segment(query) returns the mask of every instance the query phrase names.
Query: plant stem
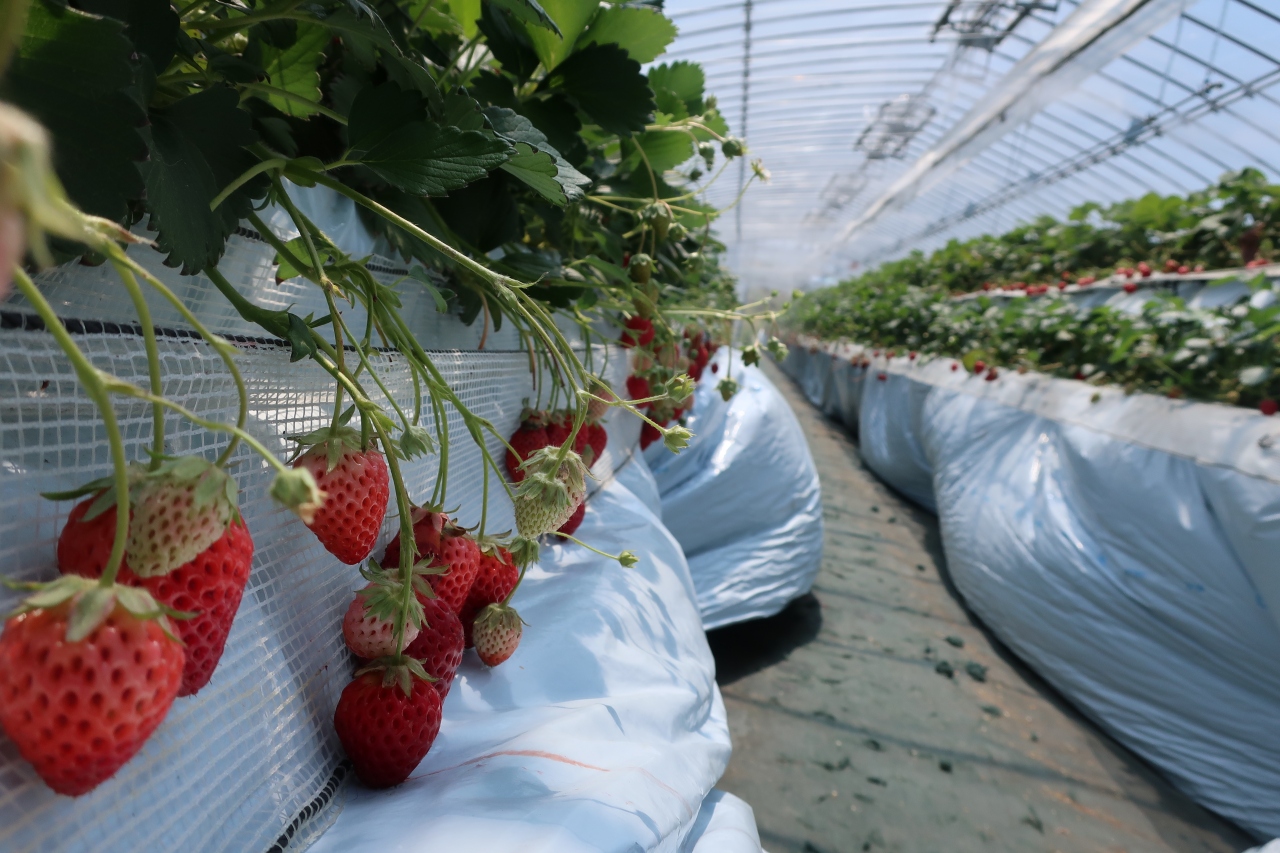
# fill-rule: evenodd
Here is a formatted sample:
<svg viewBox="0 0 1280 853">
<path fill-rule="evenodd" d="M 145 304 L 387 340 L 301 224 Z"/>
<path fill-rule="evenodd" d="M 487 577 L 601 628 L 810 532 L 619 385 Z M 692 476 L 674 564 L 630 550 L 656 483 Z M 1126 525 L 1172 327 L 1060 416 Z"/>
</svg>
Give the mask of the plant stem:
<svg viewBox="0 0 1280 853">
<path fill-rule="evenodd" d="M 139 285 L 131 270 L 121 264 L 113 263 L 116 270 L 130 296 L 141 325 L 148 364 L 149 382 L 152 393 L 157 396 L 163 395 L 163 382 L 160 369 L 160 360 L 154 327 L 149 308 Z M 164 450 L 165 424 L 163 407 L 153 403 L 153 419 L 152 456 L 149 467 L 153 472 L 159 468 Z"/>
</svg>

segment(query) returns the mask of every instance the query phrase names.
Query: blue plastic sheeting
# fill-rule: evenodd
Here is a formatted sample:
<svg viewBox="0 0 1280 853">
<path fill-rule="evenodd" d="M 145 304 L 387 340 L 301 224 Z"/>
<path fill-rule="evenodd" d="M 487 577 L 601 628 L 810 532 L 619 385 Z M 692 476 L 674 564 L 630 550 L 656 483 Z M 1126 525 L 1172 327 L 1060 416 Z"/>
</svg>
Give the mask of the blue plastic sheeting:
<svg viewBox="0 0 1280 853">
<path fill-rule="evenodd" d="M 816 469 L 798 421 L 775 387 L 758 367 L 745 367 L 736 352 L 730 371 L 730 350 L 721 347 L 712 361 L 719 371 L 706 370 L 698 386 L 688 426 L 696 435 L 687 448 L 675 456 L 656 443 L 646 453 L 661 494 L 663 520 L 684 549 L 690 567 L 703 622 L 707 629 L 774 614 L 811 588 L 821 563 L 823 536 L 821 492 Z M 728 374 L 741 384 L 738 393 L 726 403 L 714 386 Z"/>
<path fill-rule="evenodd" d="M 1245 409 L 1175 401 L 1040 376 L 1009 374 L 992 383 L 951 368 L 949 359 L 922 365 L 901 359 L 875 359 L 864 380 L 860 416 L 866 462 L 892 485 L 938 512 L 948 569 L 967 603 L 1005 643 L 1108 732 L 1156 766 L 1194 799 L 1265 838 L 1280 834 L 1280 739 L 1274 735 L 1280 714 L 1280 627 L 1280 423 Z"/>
<path fill-rule="evenodd" d="M 747 803 L 735 796 L 717 789 L 712 791 L 704 800 L 693 830 L 686 841 L 681 853 L 761 853 L 761 845 L 753 811 Z"/>
<path fill-rule="evenodd" d="M 693 587 L 679 545 L 624 481 L 647 478 L 643 465 L 626 466 L 593 497 L 578 535 L 605 551 L 632 547 L 641 562 L 629 570 L 573 544 L 547 546 L 513 601 L 529 624 L 516 654 L 502 666 L 489 670 L 469 651 L 446 701 L 442 730 L 431 752 L 406 783 L 386 792 L 352 786 L 338 821 L 309 849 L 314 853 L 398 850 L 414 853 L 502 850 L 597 853 L 601 851 L 759 851 L 759 847 L 728 848 L 693 846 L 723 805 L 719 791 L 703 804 L 728 761 L 730 746 L 723 704 L 713 678 L 714 664 L 693 603 Z M 719 816 L 745 831 L 740 808 Z"/>
</svg>

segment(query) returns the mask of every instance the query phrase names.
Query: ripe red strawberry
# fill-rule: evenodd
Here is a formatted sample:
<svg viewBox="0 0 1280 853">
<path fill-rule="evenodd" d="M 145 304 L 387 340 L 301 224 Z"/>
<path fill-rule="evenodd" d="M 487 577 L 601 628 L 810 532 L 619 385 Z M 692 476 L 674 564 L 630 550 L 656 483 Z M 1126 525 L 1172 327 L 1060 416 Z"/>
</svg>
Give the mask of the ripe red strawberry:
<svg viewBox="0 0 1280 853">
<path fill-rule="evenodd" d="M 476 650 L 482 662 L 491 667 L 497 666 L 509 659 L 519 645 L 523 623 L 518 614 L 514 609 L 504 604 L 492 604 L 483 609 L 477 616 L 472 631 Z"/>
<path fill-rule="evenodd" d="M 644 346 L 650 343 L 656 334 L 652 321 L 646 318 L 635 315 L 627 320 L 620 338 L 620 344 L 624 347 Z"/>
<path fill-rule="evenodd" d="M 635 400 L 647 398 L 653 395 L 649 381 L 645 377 L 633 374 L 627 377 L 626 384 L 627 392 L 630 399 Z M 638 408 L 643 409 L 651 408 L 652 403 L 646 403 L 638 404 Z"/>
<path fill-rule="evenodd" d="M 131 570 L 127 559 L 121 566 L 116 580 L 120 583 L 144 588 L 159 602 L 177 611 L 196 614 L 190 619 L 174 620 L 174 631 L 185 645 L 185 662 L 179 696 L 193 695 L 208 683 L 220 659 L 250 574 L 254 545 L 243 520 L 238 517 L 226 528 L 223 536 L 189 562 L 161 575 L 140 577 Z M 76 505 L 69 514 L 56 546 L 60 572 L 98 579 L 107 563 L 114 540 L 116 512 L 114 505 L 86 522 L 84 517 L 96 498 L 89 498 Z"/>
<path fill-rule="evenodd" d="M 573 535 L 580 525 L 585 515 L 586 503 L 584 501 L 558 530 L 558 532 L 568 535 Z"/>
<path fill-rule="evenodd" d="M 480 569 L 460 615 L 465 635 L 465 643 L 467 647 L 473 646 L 472 633 L 473 622 L 476 616 L 484 607 L 505 601 L 519 581 L 519 572 L 509 551 L 501 547 L 494 547 L 491 551 L 482 551 Z"/>
<path fill-rule="evenodd" d="M 953 362 L 950 368 L 952 372 L 957 371 L 959 367 L 959 363 Z"/>
<path fill-rule="evenodd" d="M 887 375 L 884 373 L 877 373 L 877 380 L 882 382 L 887 381 Z"/>
<path fill-rule="evenodd" d="M 985 378 L 985 381 L 995 381 L 998 377 L 998 371 L 994 366 L 989 369 Z"/>
<path fill-rule="evenodd" d="M 479 569 L 481 553 L 478 546 L 466 531 L 450 520 L 446 514 L 421 507 L 413 512 L 415 540 L 420 560 L 430 558 L 435 563 L 449 566 L 445 573 L 430 575 L 428 579 L 431 587 L 438 597 L 445 602 L 454 613 L 460 612 Z M 398 533 L 388 546 L 380 564 L 392 571 L 401 563 L 401 541 Z"/>
<path fill-rule="evenodd" d="M 429 682 L 402 669 L 403 675 L 387 670 L 373 670 L 359 675 L 344 688 L 334 714 L 335 729 L 360 781 L 372 788 L 387 788 L 402 783 L 427 754 L 439 731 L 442 712 L 442 695 Z"/>
<path fill-rule="evenodd" d="M 566 411 L 555 413 L 547 427 L 547 434 L 550 445 L 560 446 L 565 443 L 572 431 L 574 413 Z M 583 428 L 579 430 L 574 439 L 573 450 L 580 455 L 587 445 L 585 423 Z"/>
<path fill-rule="evenodd" d="M 184 655 L 181 644 L 166 633 L 161 620 L 138 617 L 118 601 L 82 639 L 69 639 L 68 631 L 76 597 L 46 609 L 33 609 L 9 619 L 0 638 L 0 726 L 51 789 L 66 796 L 82 796 L 110 777 L 134 755 L 165 718 L 182 682 Z M 149 596 L 142 602 L 155 606 Z"/>
<path fill-rule="evenodd" d="M 1129 293 L 1133 293 L 1137 291 L 1139 285 L 1130 282 L 1123 285 L 1124 292 Z"/>
<path fill-rule="evenodd" d="M 512 453 L 510 449 L 506 451 L 505 461 L 508 472 L 513 482 L 520 483 L 527 474 L 519 466 L 535 451 L 552 443 L 543 419 L 542 413 L 536 413 L 532 416 L 525 419 L 515 433 L 509 438 L 509 443 L 516 453 Z"/>
<path fill-rule="evenodd" d="M 979 374 L 984 371 L 986 367 L 986 363 L 982 360 L 976 360 L 973 367 L 973 371 L 975 374 Z"/>
<path fill-rule="evenodd" d="M 354 565 L 368 557 L 375 544 L 385 516 L 390 493 L 388 468 L 383 454 L 373 449 L 361 449 L 359 432 L 345 427 L 331 433 L 324 429 L 324 436 L 294 463 L 294 467 L 304 467 L 310 471 L 326 498 L 308 525 L 325 548 L 345 564 Z"/>
<path fill-rule="evenodd" d="M 1183 275 L 1187 274 L 1192 271 L 1187 265 L 1182 265 L 1177 268 L 1177 273 Z"/>
<path fill-rule="evenodd" d="M 437 679 L 433 684 L 442 699 L 447 695 L 462 659 L 465 646 L 464 623 L 453 610 L 439 598 L 433 599 L 418 595 L 424 610 L 424 625 L 406 649 L 405 654 L 420 661 L 427 673 Z"/>
<path fill-rule="evenodd" d="M 718 362 L 710 365 L 710 368 L 713 374 L 718 373 L 719 366 Z"/>
<path fill-rule="evenodd" d="M 662 438 L 662 433 L 648 422 L 644 422 L 641 429 L 640 442 L 641 450 L 645 449 L 653 443 Z"/>
<path fill-rule="evenodd" d="M 1152 268 L 1145 262 L 1139 262 L 1137 266 L 1137 272 L 1143 277 L 1149 277 L 1152 273 Z"/>
<path fill-rule="evenodd" d="M 370 583 L 354 596 L 343 619 L 342 630 L 347 645 L 356 655 L 368 659 L 397 654 L 397 650 L 394 633 L 396 610 L 385 585 Z M 419 635 L 419 628 L 406 619 L 403 635 L 407 646 Z"/>
<path fill-rule="evenodd" d="M 1173 259 L 1166 259 L 1164 266 L 1164 272 L 1169 273 L 1176 272 L 1180 266 L 1179 262 Z"/>
<path fill-rule="evenodd" d="M 1272 399 L 1264 399 L 1259 404 L 1259 409 L 1262 414 L 1266 416 L 1271 416 L 1276 414 L 1280 409 L 1280 403 Z"/>
<path fill-rule="evenodd" d="M 581 432 L 585 433 L 585 449 L 580 453 L 590 468 L 602 456 L 607 446 L 608 438 L 608 431 L 601 423 L 585 423 Z M 585 451 L 590 448 L 591 456 L 588 460 Z"/>
</svg>

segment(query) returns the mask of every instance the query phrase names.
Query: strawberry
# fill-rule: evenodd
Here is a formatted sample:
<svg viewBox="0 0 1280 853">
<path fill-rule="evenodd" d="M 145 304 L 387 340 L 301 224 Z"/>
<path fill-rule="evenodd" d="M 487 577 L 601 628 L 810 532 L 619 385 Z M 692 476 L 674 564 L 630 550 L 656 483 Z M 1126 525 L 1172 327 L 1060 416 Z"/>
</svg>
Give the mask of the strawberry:
<svg viewBox="0 0 1280 853">
<path fill-rule="evenodd" d="M 420 508 L 413 511 L 413 525 L 415 541 L 420 560 L 427 559 L 448 567 L 447 572 L 428 576 L 432 591 L 456 614 L 461 610 L 480 566 L 480 549 L 465 529 L 459 526 L 444 513 L 430 508 Z M 387 548 L 381 563 L 393 569 L 401 563 L 401 539 L 398 533 Z"/>
<path fill-rule="evenodd" d="M 399 650 L 395 641 L 394 631 L 398 605 L 397 594 L 403 587 L 393 583 L 376 581 L 370 583 L 355 595 L 343 619 L 342 630 L 347 646 L 357 655 L 367 659 L 396 654 Z M 407 647 L 419 635 L 419 628 L 410 618 L 404 626 L 404 640 Z"/>
<path fill-rule="evenodd" d="M 333 430 L 325 429 L 301 438 L 303 445 L 311 447 L 294 464 L 294 468 L 307 468 L 326 497 L 308 525 L 325 548 L 345 564 L 354 565 L 368 557 L 375 544 L 383 523 L 390 494 L 388 466 L 382 453 L 362 446 L 360 434 L 347 426 Z"/>
<path fill-rule="evenodd" d="M 642 451 L 662 437 L 662 433 L 656 428 L 646 421 L 642 425 L 640 439 L 640 444 Z"/>
<path fill-rule="evenodd" d="M 201 457 L 189 456 L 164 461 L 157 470 L 134 476 L 130 490 L 132 509 L 125 555 L 133 571 L 142 578 L 162 574 L 190 562 L 224 535 L 232 519 L 237 513 L 235 484 L 226 472 Z M 113 490 L 97 506 L 111 505 L 115 499 Z"/>
<path fill-rule="evenodd" d="M 334 714 L 335 730 L 361 781 L 370 788 L 388 788 L 402 783 L 427 754 L 439 732 L 442 713 L 442 695 L 420 674 L 421 666 L 410 665 L 389 668 L 375 668 L 362 672 L 344 688 Z"/>
<path fill-rule="evenodd" d="M 979 374 L 983 372 L 986 368 L 986 363 L 982 360 L 978 360 L 974 362 L 973 370 L 974 374 Z"/>
<path fill-rule="evenodd" d="M 584 501 L 556 532 L 571 536 L 574 534 L 584 518 L 585 514 L 586 505 Z"/>
<path fill-rule="evenodd" d="M 515 497 L 515 513 L 518 531 L 523 538 L 531 539 L 556 530 L 570 517 L 585 497 L 587 469 L 579 455 L 561 448 L 547 447 L 536 452 L 523 464 L 528 475 L 518 488 Z"/>
<path fill-rule="evenodd" d="M 719 365 L 718 363 L 714 363 L 709 366 L 713 374 L 718 373 Z"/>
<path fill-rule="evenodd" d="M 550 445 L 561 446 L 567 441 L 572 431 L 574 413 L 567 411 L 556 413 L 547 428 L 547 433 Z M 584 429 L 580 429 L 574 439 L 573 450 L 580 455 L 587 445 L 586 435 Z"/>
<path fill-rule="evenodd" d="M 1271 416 L 1276 414 L 1280 409 L 1280 403 L 1272 399 L 1263 399 L 1259 404 L 1259 409 L 1262 414 L 1266 416 Z"/>
<path fill-rule="evenodd" d="M 1176 273 L 1183 275 L 1187 274 L 1192 271 L 1187 265 L 1182 265 L 1177 268 Z"/>
<path fill-rule="evenodd" d="M 515 451 L 507 450 L 505 460 L 507 469 L 513 482 L 520 483 L 523 479 L 526 473 L 520 469 L 520 465 L 533 452 L 552 443 L 544 422 L 544 412 L 532 414 L 523 420 L 521 425 L 509 439 L 509 443 Z"/>
<path fill-rule="evenodd" d="M 506 548 L 495 546 L 488 551 L 482 551 L 481 566 L 463 609 L 459 615 L 464 629 L 466 647 L 472 647 L 472 627 L 476 615 L 486 606 L 504 601 L 509 597 L 519 580 L 519 572 L 510 553 Z"/>
<path fill-rule="evenodd" d="M 607 382 L 598 377 L 591 377 L 589 381 L 589 390 L 594 396 L 602 399 L 589 399 L 587 417 L 589 421 L 598 421 L 606 415 L 610 407 L 608 403 L 601 400 L 611 401 L 616 400 L 616 396 Z"/>
<path fill-rule="evenodd" d="M 984 381 L 995 381 L 998 377 L 998 371 L 993 365 L 988 371 Z"/>
<path fill-rule="evenodd" d="M 193 695 L 208 683 L 220 659 L 249 577 L 254 549 L 252 539 L 242 520 L 237 516 L 220 538 L 189 562 L 163 574 L 141 577 L 131 569 L 128 559 L 121 565 L 117 578 L 120 583 L 144 588 L 159 602 L 176 611 L 196 614 L 191 618 L 176 621 L 175 632 L 187 648 L 179 696 Z M 57 560 L 62 574 L 99 578 L 107 563 L 114 540 L 116 513 L 114 505 L 97 515 L 85 520 L 96 498 L 90 498 L 76 505 L 69 514 L 57 544 Z"/>
<path fill-rule="evenodd" d="M 647 345 L 652 341 L 655 335 L 655 331 L 652 321 L 646 318 L 634 315 L 625 322 L 623 331 L 619 341 L 622 346 L 628 348 Z"/>
<path fill-rule="evenodd" d="M 588 460 L 584 447 L 582 454 L 590 469 L 602 456 L 608 443 L 608 431 L 602 424 L 589 422 L 583 426 L 586 448 L 590 448 L 591 456 Z"/>
<path fill-rule="evenodd" d="M 184 653 L 181 645 L 170 633 L 166 617 L 154 617 L 159 605 L 144 591 L 121 586 L 106 587 L 80 578 L 64 578 L 44 588 L 39 596 L 49 606 L 31 607 L 8 620 L 0 637 L 0 726 L 51 789 L 67 796 L 84 795 L 116 773 L 141 747 L 166 716 L 183 681 Z"/>
<path fill-rule="evenodd" d="M 439 598 L 429 598 L 419 593 L 418 598 L 424 609 L 424 623 L 413 642 L 405 649 L 405 655 L 420 661 L 425 671 L 437 680 L 432 683 L 443 701 L 448 692 L 461 662 L 466 644 L 463 622 L 455 612 Z"/>
<path fill-rule="evenodd" d="M 954 361 L 951 365 L 950 370 L 954 372 L 958 370 L 959 366 L 959 364 L 955 362 Z"/>
<path fill-rule="evenodd" d="M 643 399 L 653 396 L 649 381 L 644 377 L 634 374 L 627 377 L 626 384 L 627 392 L 630 399 L 635 400 Z M 652 402 L 638 404 L 638 408 L 643 409 L 651 408 Z"/>
<path fill-rule="evenodd" d="M 882 382 L 887 381 L 887 375 L 884 373 L 877 373 L 877 380 Z"/>
<path fill-rule="evenodd" d="M 1138 289 L 1138 284 L 1129 282 L 1123 285 L 1124 292 L 1129 293 L 1135 293 Z"/>
<path fill-rule="evenodd" d="M 522 632 L 522 620 L 514 609 L 504 604 L 490 604 L 478 614 L 473 627 L 473 636 L 476 650 L 482 662 L 491 667 L 497 666 L 509 659 L 518 646 Z"/>
<path fill-rule="evenodd" d="M 1152 273 L 1152 268 L 1145 262 L 1139 262 L 1137 266 L 1137 272 L 1143 277 L 1149 277 Z"/>
</svg>

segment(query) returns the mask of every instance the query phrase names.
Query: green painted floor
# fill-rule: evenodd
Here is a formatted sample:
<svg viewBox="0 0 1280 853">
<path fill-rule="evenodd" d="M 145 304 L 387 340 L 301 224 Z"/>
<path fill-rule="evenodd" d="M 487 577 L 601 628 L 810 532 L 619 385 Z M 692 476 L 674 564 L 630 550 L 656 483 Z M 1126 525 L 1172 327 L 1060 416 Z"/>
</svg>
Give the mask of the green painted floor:
<svg viewBox="0 0 1280 853">
<path fill-rule="evenodd" d="M 847 433 L 810 406 L 794 384 L 769 365 L 773 380 L 792 405 L 805 431 L 822 479 L 826 533 L 824 562 L 812 595 L 795 602 L 778 617 L 715 631 L 711 636 L 734 740 L 734 755 L 720 786 L 753 805 L 765 849 L 773 853 L 845 853 L 849 851 L 1064 853 L 1127 853 L 1241 851 L 1252 843 L 1240 830 L 1191 803 L 1143 763 L 1087 722 L 995 640 L 965 611 L 948 583 L 935 519 L 899 498 L 864 468 Z"/>
</svg>

